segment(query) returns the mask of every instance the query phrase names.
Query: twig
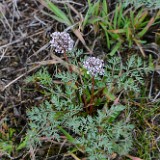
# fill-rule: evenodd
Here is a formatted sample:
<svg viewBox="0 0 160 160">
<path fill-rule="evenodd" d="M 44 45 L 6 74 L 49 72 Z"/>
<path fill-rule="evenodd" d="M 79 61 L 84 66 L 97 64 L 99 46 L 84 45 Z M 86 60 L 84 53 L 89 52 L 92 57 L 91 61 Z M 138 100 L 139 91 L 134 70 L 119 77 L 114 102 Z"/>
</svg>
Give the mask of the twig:
<svg viewBox="0 0 160 160">
<path fill-rule="evenodd" d="M 2 60 L 7 50 L 8 49 L 4 50 L 4 49 L 0 52 L 2 52 L 2 54 L 0 58 L 0 62 Z"/>
</svg>

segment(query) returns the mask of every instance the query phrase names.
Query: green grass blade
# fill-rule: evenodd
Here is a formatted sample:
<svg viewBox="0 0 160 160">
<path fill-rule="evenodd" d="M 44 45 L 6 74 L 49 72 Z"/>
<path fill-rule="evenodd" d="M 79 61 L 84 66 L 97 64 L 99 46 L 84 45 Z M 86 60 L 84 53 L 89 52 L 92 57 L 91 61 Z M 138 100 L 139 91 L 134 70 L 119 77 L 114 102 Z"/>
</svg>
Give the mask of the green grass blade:
<svg viewBox="0 0 160 160">
<path fill-rule="evenodd" d="M 92 12 L 92 10 L 93 10 L 91 5 L 89 5 L 89 8 L 87 12 L 83 21 L 82 27 L 84 30 L 84 28 L 88 23 L 88 21 Z"/>
<path fill-rule="evenodd" d="M 141 24 L 143 24 L 146 17 L 147 17 L 148 13 L 146 10 L 145 12 L 141 13 L 140 17 L 138 17 L 138 18 L 134 24 L 135 29 L 139 29 L 140 28 L 144 26 Z"/>
<path fill-rule="evenodd" d="M 121 46 L 121 42 L 118 42 L 114 47 L 110 53 L 108 53 L 112 56 L 115 55 L 115 54 Z"/>
<path fill-rule="evenodd" d="M 145 28 L 140 32 L 139 31 L 138 35 L 140 38 L 144 36 L 144 35 L 153 24 L 155 20 L 154 17 L 152 17 Z"/>
<path fill-rule="evenodd" d="M 89 25 L 89 21 L 92 15 L 93 17 L 94 15 L 94 19 L 96 15 L 97 16 L 99 9 L 99 5 L 100 1 L 96 2 L 98 3 L 92 4 L 91 4 L 89 0 L 89 7 L 84 19 L 82 26 L 83 30 L 84 28 L 88 23 Z"/>
<path fill-rule="evenodd" d="M 71 143 L 74 143 L 75 141 L 75 139 L 64 129 L 60 126 L 57 126 L 57 127 L 66 137 Z"/>
<path fill-rule="evenodd" d="M 94 16 L 98 16 L 100 7 L 100 0 L 99 1 L 98 0 L 96 4 L 95 2 L 94 9 Z"/>
<path fill-rule="evenodd" d="M 102 7 L 102 17 L 104 18 L 105 16 L 105 19 L 108 15 L 108 8 L 106 0 L 103 0 Z"/>
<path fill-rule="evenodd" d="M 94 24 L 101 21 L 102 20 L 98 17 L 94 17 L 93 19 L 89 19 L 88 22 L 90 24 Z"/>
<path fill-rule="evenodd" d="M 110 49 L 110 41 L 108 33 L 106 28 L 104 24 L 102 23 L 100 23 L 101 26 L 105 33 L 107 45 L 108 49 Z"/>
<path fill-rule="evenodd" d="M 51 2 L 48 0 L 46 0 L 49 8 L 56 16 L 57 17 L 56 20 L 60 19 L 59 20 L 61 19 L 61 22 L 63 19 L 63 23 L 67 24 L 67 26 L 71 26 L 73 24 L 71 22 L 63 11 L 61 10 Z"/>
<path fill-rule="evenodd" d="M 119 8 L 120 7 L 116 6 L 114 17 L 113 24 L 115 30 L 117 27 L 117 22 L 119 10 Z"/>
<path fill-rule="evenodd" d="M 129 18 L 131 26 L 133 29 L 134 27 L 134 13 L 131 9 L 129 15 L 130 13 L 130 18 L 129 16 L 130 20 Z"/>
<path fill-rule="evenodd" d="M 74 144 L 75 140 L 75 138 L 74 138 L 64 129 L 60 126 L 57 126 L 58 129 L 66 136 L 67 140 L 73 144 Z M 79 151 L 83 152 L 83 150 L 82 150 L 80 145 L 76 145 L 76 147 L 77 147 Z"/>
<path fill-rule="evenodd" d="M 149 69 L 153 71 L 154 71 L 154 67 L 153 58 L 151 54 L 149 54 Z"/>
<path fill-rule="evenodd" d="M 107 31 L 109 35 L 110 35 L 113 40 L 120 40 L 121 38 L 119 34 L 115 33 L 114 33 Z"/>
<path fill-rule="evenodd" d="M 56 20 L 61 23 L 66 24 L 68 27 L 68 24 L 62 19 L 54 15 L 48 13 L 44 11 L 42 11 L 42 13 Z"/>
<path fill-rule="evenodd" d="M 126 29 L 126 34 L 127 40 L 129 43 L 129 49 L 132 45 L 132 40 L 133 42 L 132 37 L 132 33 L 130 27 L 129 29 L 129 24 L 128 27 Z"/>
<path fill-rule="evenodd" d="M 91 5 L 91 0 L 88 0 L 88 4 L 90 8 Z"/>
<path fill-rule="evenodd" d="M 134 20 L 134 24 L 137 24 L 141 15 L 143 12 L 142 8 L 135 17 Z"/>
<path fill-rule="evenodd" d="M 29 139 L 29 137 L 27 135 L 24 140 L 20 143 L 16 149 L 16 150 L 20 150 L 26 147 L 27 146 L 27 142 Z"/>
<path fill-rule="evenodd" d="M 119 25 L 123 24 L 123 7 L 124 6 L 120 5 L 120 8 L 118 16 L 117 24 L 120 29 L 121 26 Z"/>
</svg>

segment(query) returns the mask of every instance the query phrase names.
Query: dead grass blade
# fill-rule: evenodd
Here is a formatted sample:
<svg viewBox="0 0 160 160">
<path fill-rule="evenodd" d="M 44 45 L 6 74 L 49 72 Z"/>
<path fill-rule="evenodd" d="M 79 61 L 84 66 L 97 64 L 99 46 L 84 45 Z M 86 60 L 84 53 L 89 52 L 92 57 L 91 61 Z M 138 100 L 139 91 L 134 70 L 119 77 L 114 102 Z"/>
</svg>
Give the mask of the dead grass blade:
<svg viewBox="0 0 160 160">
<path fill-rule="evenodd" d="M 55 60 L 62 64 L 62 65 L 68 69 L 71 67 L 73 69 L 71 70 L 77 73 L 80 74 L 80 72 L 78 68 L 79 67 L 74 66 L 76 65 L 69 64 L 65 61 L 58 57 L 52 53 L 51 52 L 51 57 Z"/>
<path fill-rule="evenodd" d="M 126 33 L 126 29 L 117 29 L 113 30 L 109 30 L 107 31 L 113 33 L 117 34 L 122 33 Z"/>
<path fill-rule="evenodd" d="M 136 44 L 140 50 L 144 58 L 145 56 L 146 58 L 146 56 L 143 49 L 141 45 L 138 41 L 139 40 L 134 39 L 134 40 Z"/>
<path fill-rule="evenodd" d="M 93 53 L 91 49 L 87 46 L 85 41 L 83 37 L 81 32 L 77 29 L 76 29 L 72 31 L 74 32 L 74 33 L 77 37 L 82 43 L 84 46 L 89 52 L 91 55 Z"/>
<path fill-rule="evenodd" d="M 132 160 L 143 160 L 143 159 L 136 157 L 134 157 L 130 155 L 126 155 L 126 157 L 130 158 Z"/>
</svg>

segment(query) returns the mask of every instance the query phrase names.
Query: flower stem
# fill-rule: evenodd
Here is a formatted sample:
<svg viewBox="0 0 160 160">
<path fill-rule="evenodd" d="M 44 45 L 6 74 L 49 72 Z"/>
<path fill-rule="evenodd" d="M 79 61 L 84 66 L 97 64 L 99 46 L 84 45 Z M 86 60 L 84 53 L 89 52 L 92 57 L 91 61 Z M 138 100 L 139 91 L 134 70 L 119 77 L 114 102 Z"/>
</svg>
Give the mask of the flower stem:
<svg viewBox="0 0 160 160">
<path fill-rule="evenodd" d="M 64 51 L 64 57 L 67 63 L 69 64 L 69 62 L 65 49 Z M 69 70 L 72 74 L 73 71 L 71 65 L 69 65 Z"/>
<path fill-rule="evenodd" d="M 94 96 L 94 82 L 95 84 L 94 76 L 92 76 L 92 82 L 91 95 L 90 104 L 93 104 Z M 90 108 L 90 114 L 92 114 L 93 110 L 93 105 L 91 105 Z"/>
</svg>

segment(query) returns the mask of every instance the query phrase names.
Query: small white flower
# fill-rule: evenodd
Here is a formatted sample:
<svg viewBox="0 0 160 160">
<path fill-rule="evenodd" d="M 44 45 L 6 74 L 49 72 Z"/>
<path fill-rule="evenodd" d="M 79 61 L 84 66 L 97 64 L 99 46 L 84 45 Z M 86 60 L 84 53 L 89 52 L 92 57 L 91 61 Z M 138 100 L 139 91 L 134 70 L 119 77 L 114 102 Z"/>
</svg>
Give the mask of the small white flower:
<svg viewBox="0 0 160 160">
<path fill-rule="evenodd" d="M 73 48 L 74 42 L 71 38 L 69 34 L 65 32 L 55 32 L 51 34 L 52 40 L 50 41 L 51 45 L 52 46 L 53 46 L 56 52 L 59 53 L 63 53 L 69 51 L 71 51 Z"/>
<path fill-rule="evenodd" d="M 87 71 L 88 69 L 87 74 L 89 73 L 94 76 L 97 74 L 102 75 L 104 74 L 104 61 L 99 59 L 100 58 L 92 57 L 88 57 L 83 63 L 83 67 L 87 69 Z"/>
</svg>

